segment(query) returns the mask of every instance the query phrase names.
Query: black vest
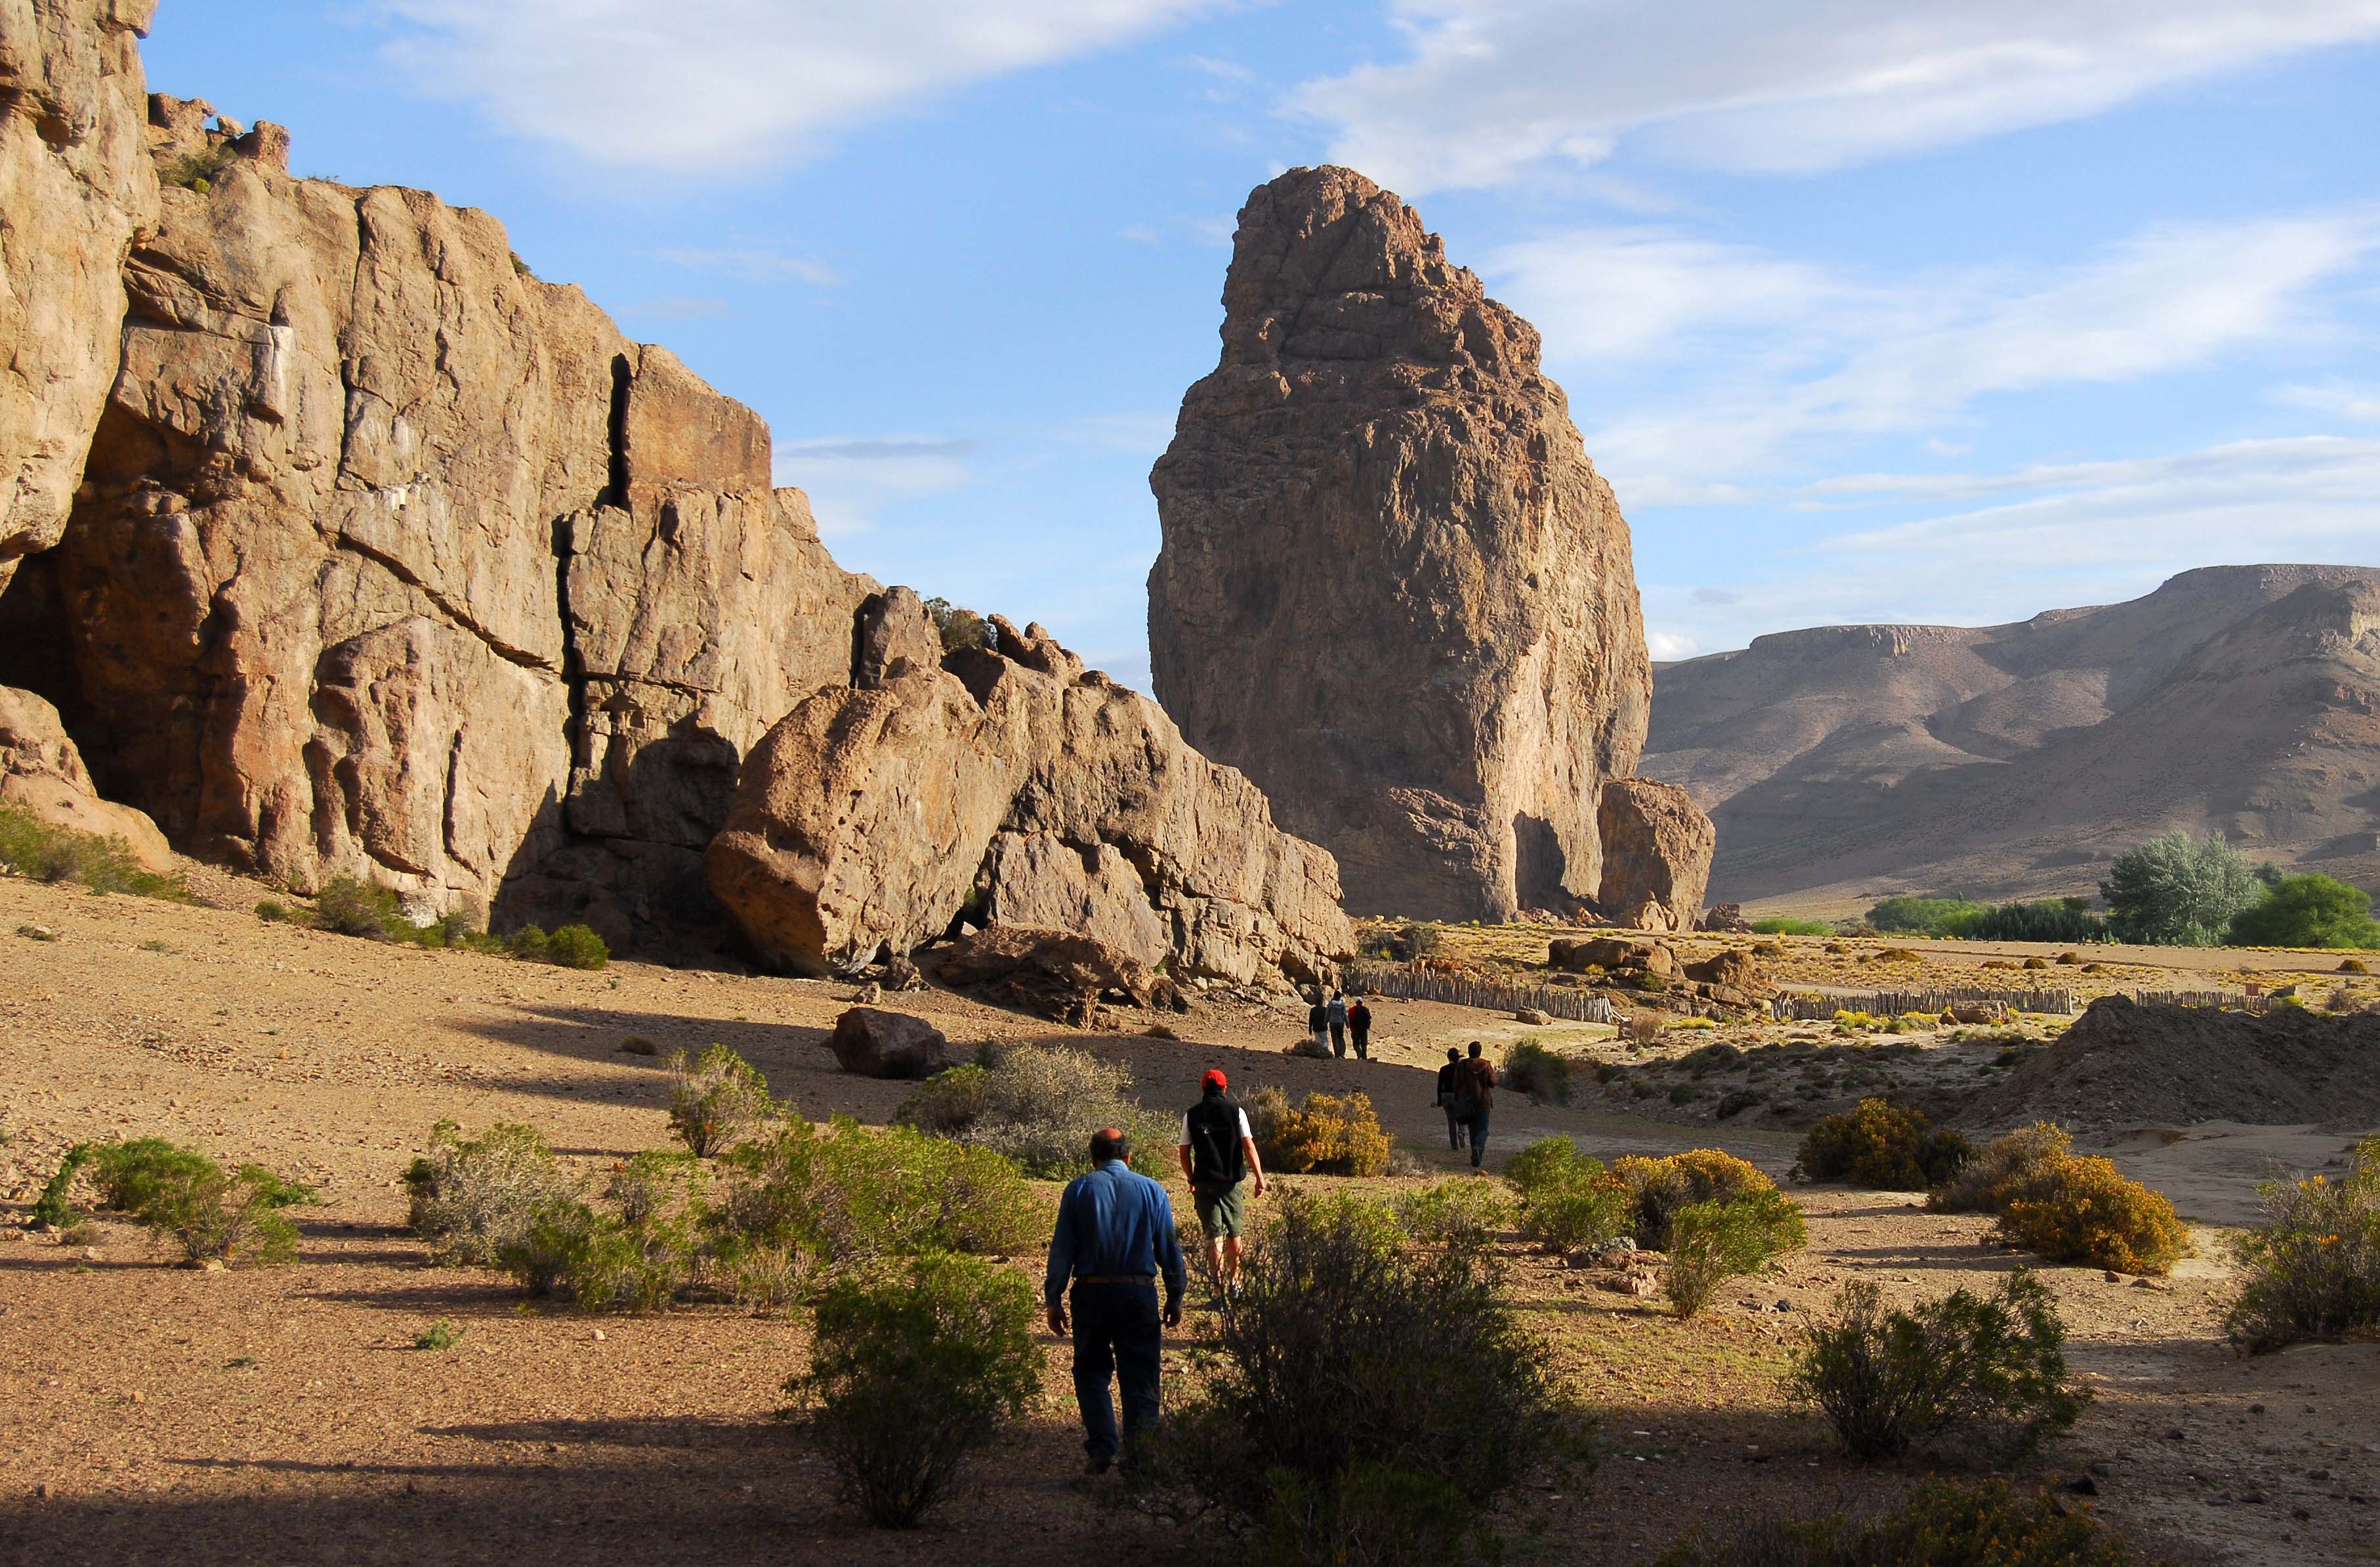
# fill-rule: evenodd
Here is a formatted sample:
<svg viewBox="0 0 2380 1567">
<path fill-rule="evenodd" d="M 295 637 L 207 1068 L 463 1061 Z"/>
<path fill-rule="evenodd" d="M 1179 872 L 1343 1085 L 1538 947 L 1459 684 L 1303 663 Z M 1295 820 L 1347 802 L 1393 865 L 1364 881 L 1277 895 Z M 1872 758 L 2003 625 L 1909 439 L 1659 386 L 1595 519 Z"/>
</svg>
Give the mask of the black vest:
<svg viewBox="0 0 2380 1567">
<path fill-rule="evenodd" d="M 1188 1139 L 1192 1154 L 1192 1182 L 1201 1185 L 1227 1185 L 1235 1184 L 1245 1175 L 1245 1160 L 1240 1135 L 1241 1108 L 1232 1099 L 1222 1094 L 1209 1094 L 1187 1111 Z"/>
</svg>

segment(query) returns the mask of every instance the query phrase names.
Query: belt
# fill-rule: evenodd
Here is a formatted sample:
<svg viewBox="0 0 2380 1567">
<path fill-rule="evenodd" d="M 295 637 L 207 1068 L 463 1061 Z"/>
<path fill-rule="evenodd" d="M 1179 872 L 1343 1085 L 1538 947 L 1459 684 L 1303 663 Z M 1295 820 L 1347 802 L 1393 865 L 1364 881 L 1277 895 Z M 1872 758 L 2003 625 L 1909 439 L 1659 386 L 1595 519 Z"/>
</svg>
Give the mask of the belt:
<svg viewBox="0 0 2380 1567">
<path fill-rule="evenodd" d="M 1073 1282 L 1078 1285 L 1095 1284 L 1111 1285 L 1146 1285 L 1154 1286 L 1158 1281 L 1155 1275 L 1143 1276 L 1119 1276 L 1078 1277 Z"/>
</svg>

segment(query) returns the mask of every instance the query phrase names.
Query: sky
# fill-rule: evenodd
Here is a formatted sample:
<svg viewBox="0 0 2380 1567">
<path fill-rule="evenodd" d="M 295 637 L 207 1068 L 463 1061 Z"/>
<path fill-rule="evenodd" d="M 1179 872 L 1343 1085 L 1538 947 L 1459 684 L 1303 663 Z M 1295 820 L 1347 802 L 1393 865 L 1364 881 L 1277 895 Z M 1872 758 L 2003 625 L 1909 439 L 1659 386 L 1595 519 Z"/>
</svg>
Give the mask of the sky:
<svg viewBox="0 0 2380 1567">
<path fill-rule="evenodd" d="M 1537 325 L 1588 452 L 1622 503 L 1657 659 L 1727 650 L 1767 631 L 1864 620 L 1985 625 L 2140 595 L 2180 569 L 2256 561 L 2380 561 L 2380 0 L 164 0 L 144 51 L 152 87 L 292 128 L 296 173 L 419 187 L 498 215 L 538 275 L 579 284 L 634 336 L 663 344 L 772 424 L 778 481 L 806 488 L 845 566 L 1052 630 L 1097 666 L 1147 687 L 1146 575 L 1160 540 L 1148 479 L 1189 383 L 1214 368 L 1234 214 L 1251 188 L 1296 164 L 1344 163 L 1402 195 L 1498 297 Z"/>
</svg>

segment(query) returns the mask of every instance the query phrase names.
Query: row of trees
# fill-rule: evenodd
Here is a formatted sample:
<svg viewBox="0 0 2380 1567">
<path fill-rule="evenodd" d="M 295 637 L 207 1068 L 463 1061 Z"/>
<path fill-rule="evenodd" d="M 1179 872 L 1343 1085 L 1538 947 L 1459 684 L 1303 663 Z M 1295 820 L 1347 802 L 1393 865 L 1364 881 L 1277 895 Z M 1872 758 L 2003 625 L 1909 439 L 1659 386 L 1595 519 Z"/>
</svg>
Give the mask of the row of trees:
<svg viewBox="0 0 2380 1567">
<path fill-rule="evenodd" d="M 1869 910 L 1868 923 L 1878 930 L 1978 940 L 2076 941 L 2116 940 L 2147 944 L 2380 948 L 2380 930 L 2369 893 L 2318 873 L 2289 874 L 2272 863 L 2255 864 L 2222 838 L 2177 832 L 2115 856 L 2100 890 L 2107 912 L 2094 913 L 2087 898 L 1990 905 L 1960 898 L 1888 898 Z"/>
</svg>

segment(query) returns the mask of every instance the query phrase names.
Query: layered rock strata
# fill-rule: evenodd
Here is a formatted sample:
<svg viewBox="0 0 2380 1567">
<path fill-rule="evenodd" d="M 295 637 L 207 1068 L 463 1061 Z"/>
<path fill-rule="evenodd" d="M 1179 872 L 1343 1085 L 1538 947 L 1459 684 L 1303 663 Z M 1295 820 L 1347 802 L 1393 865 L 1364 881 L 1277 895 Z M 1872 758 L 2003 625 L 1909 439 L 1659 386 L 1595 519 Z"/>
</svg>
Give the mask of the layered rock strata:
<svg viewBox="0 0 2380 1567">
<path fill-rule="evenodd" d="M 1604 781 L 1633 772 L 1646 728 L 1652 684 L 1627 529 L 1609 488 L 1589 462 L 1560 388 L 1540 371 L 1537 332 L 1487 295 L 1404 203 L 1351 170 L 1295 169 L 1255 191 L 1242 213 L 1225 289 L 1220 364 L 1186 394 L 1173 442 L 1152 473 L 1164 541 L 1148 583 L 1155 689 L 1192 745 L 1245 771 L 1271 798 L 1284 826 L 1337 854 L 1351 905 L 1366 913 L 1487 919 L 1595 899 L 1603 875 L 1596 810 Z"/>
<path fill-rule="evenodd" d="M 116 370 L 118 329 L 124 315 L 123 261 L 133 236 L 155 223 L 159 197 L 144 145 L 145 97 L 137 41 L 154 10 L 155 0 L 6 0 L 0 4 L 0 588 L 5 588 L 21 556 L 52 547 L 62 535 L 95 425 Z"/>
<path fill-rule="evenodd" d="M 717 925 L 699 856 L 725 817 L 741 753 L 804 693 L 851 675 L 854 611 L 875 586 L 833 565 L 797 492 L 772 489 L 767 427 L 661 349 L 630 342 L 580 292 L 531 277 L 494 219 L 418 192 L 290 178 L 285 135 L 207 123 L 206 105 L 157 98 L 150 150 L 167 175 L 158 228 L 131 250 L 120 358 L 70 523 L 55 549 L 29 560 L 0 607 L 6 668 L 57 700 L 108 793 L 140 805 L 185 849 L 304 890 L 339 874 L 370 876 L 432 907 L 492 906 L 500 919 L 588 920 L 623 946 Z"/>
<path fill-rule="evenodd" d="M 904 662 L 877 686 L 817 690 L 770 732 L 748 759 L 726 829 L 709 850 L 712 885 L 767 962 L 806 975 L 847 974 L 952 932 L 963 921 L 1000 928 L 1062 929 L 1088 936 L 1134 965 L 1244 983 L 1324 978 L 1354 944 L 1330 856 L 1276 829 L 1264 796 L 1243 775 L 1193 751 L 1157 704 L 1090 671 L 1041 630 L 993 617 L 997 650 L 960 650 L 931 668 Z"/>
</svg>

